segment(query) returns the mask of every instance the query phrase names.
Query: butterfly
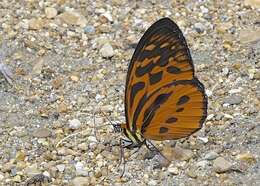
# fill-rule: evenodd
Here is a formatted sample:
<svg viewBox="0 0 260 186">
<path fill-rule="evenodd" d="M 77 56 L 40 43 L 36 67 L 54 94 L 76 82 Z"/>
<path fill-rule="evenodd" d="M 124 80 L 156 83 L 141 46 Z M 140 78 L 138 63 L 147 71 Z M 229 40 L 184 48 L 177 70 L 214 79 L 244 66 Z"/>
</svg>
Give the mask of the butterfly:
<svg viewBox="0 0 260 186">
<path fill-rule="evenodd" d="M 194 67 L 188 46 L 180 28 L 170 18 L 162 18 L 150 26 L 139 41 L 129 65 L 126 79 L 125 102 L 125 110 L 126 124 L 119 124 L 115 126 L 115 130 L 123 132 L 127 139 L 122 139 L 123 148 L 131 149 L 139 147 L 151 140 L 174 140 L 187 137 L 200 129 L 205 121 L 207 114 L 207 98 L 203 84 L 194 76 Z"/>
</svg>

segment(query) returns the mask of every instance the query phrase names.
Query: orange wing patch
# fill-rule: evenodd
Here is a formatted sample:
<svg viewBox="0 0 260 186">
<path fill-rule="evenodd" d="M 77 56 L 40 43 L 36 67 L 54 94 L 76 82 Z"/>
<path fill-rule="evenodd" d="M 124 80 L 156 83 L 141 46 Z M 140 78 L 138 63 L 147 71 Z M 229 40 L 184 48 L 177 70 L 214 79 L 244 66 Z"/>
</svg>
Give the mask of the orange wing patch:
<svg viewBox="0 0 260 186">
<path fill-rule="evenodd" d="M 190 135 L 199 129 L 200 129 L 206 117 L 207 102 L 204 93 L 204 86 L 196 79 L 191 80 L 185 80 L 172 83 L 160 88 L 151 95 L 146 101 L 144 105 L 140 107 L 140 112 L 139 116 L 136 121 L 137 125 L 137 128 L 141 129 L 141 132 L 146 139 L 163 140 L 169 140 L 182 138 Z"/>
</svg>

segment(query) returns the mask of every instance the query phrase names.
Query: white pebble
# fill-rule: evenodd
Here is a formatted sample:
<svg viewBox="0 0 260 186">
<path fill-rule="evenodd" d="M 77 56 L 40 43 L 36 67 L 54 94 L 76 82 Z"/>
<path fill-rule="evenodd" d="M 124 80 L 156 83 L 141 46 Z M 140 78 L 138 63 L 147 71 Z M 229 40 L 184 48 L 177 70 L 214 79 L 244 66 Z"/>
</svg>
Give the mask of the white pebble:
<svg viewBox="0 0 260 186">
<path fill-rule="evenodd" d="M 88 139 L 89 142 L 93 142 L 96 143 L 97 141 L 96 137 L 94 136 L 89 136 Z"/>
<path fill-rule="evenodd" d="M 179 173 L 179 171 L 177 167 L 169 167 L 168 169 L 169 173 L 173 174 L 174 175 L 178 175 Z"/>
<path fill-rule="evenodd" d="M 55 167 L 57 168 L 59 172 L 63 172 L 65 169 L 65 165 L 64 164 L 60 164 Z"/>
<path fill-rule="evenodd" d="M 199 141 L 200 140 L 205 144 L 209 141 L 207 137 L 198 137 Z"/>
<path fill-rule="evenodd" d="M 208 97 L 211 97 L 213 93 L 211 90 L 206 89 L 206 93 Z"/>
<path fill-rule="evenodd" d="M 237 89 L 232 89 L 227 92 L 230 94 L 240 93 L 240 92 L 244 89 L 240 87 Z"/>
<path fill-rule="evenodd" d="M 157 181 L 155 180 L 150 180 L 148 183 L 149 186 L 156 186 L 157 185 Z"/>
<path fill-rule="evenodd" d="M 212 120 L 214 118 L 214 114 L 210 114 L 207 116 L 207 120 Z"/>
<path fill-rule="evenodd" d="M 56 9 L 51 7 L 47 7 L 45 10 L 45 14 L 48 19 L 53 18 L 57 15 L 57 10 Z"/>
<path fill-rule="evenodd" d="M 106 43 L 101 47 L 100 52 L 101 56 L 105 58 L 108 58 L 113 56 L 114 54 L 114 50 L 112 46 L 108 43 Z"/>
<path fill-rule="evenodd" d="M 105 19 L 106 17 L 109 22 L 113 22 L 113 20 L 112 16 L 110 12 L 106 12 L 102 14 L 103 17 L 104 15 Z"/>
<path fill-rule="evenodd" d="M 82 162 L 77 162 L 75 165 L 75 169 L 78 170 L 79 170 L 83 169 L 84 165 Z"/>
<path fill-rule="evenodd" d="M 77 119 L 71 119 L 73 120 L 69 120 L 69 128 L 71 129 L 75 129 L 73 130 L 78 129 L 79 129 L 81 125 L 81 122 Z"/>
</svg>

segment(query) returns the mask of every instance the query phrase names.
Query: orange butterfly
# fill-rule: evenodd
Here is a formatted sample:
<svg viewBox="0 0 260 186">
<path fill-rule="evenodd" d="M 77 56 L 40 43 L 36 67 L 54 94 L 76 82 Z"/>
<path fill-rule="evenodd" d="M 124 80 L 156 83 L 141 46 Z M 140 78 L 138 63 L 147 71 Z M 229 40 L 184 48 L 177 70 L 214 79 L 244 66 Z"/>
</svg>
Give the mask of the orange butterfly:
<svg viewBox="0 0 260 186">
<path fill-rule="evenodd" d="M 139 42 L 136 48 L 128 68 L 126 83 L 125 100 L 125 106 L 126 124 L 116 125 L 114 129 L 122 131 L 128 139 L 123 139 L 122 142 L 124 148 L 132 149 L 147 144 L 147 140 L 172 140 L 187 137 L 201 128 L 207 116 L 207 98 L 203 85 L 194 75 L 194 68 L 190 52 L 185 39 L 180 29 L 173 21 L 168 18 L 162 18 L 151 26 L 145 33 Z"/>
</svg>

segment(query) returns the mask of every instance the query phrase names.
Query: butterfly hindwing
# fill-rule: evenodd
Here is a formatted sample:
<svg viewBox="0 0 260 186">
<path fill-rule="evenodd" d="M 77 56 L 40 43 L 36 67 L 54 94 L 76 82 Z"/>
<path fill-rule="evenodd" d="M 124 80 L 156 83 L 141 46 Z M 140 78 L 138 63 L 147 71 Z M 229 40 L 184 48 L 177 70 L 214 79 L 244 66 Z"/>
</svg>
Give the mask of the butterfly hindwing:
<svg viewBox="0 0 260 186">
<path fill-rule="evenodd" d="M 145 139 L 164 140 L 171 140 L 186 137 L 190 135 L 195 132 L 202 127 L 202 124 L 206 118 L 207 102 L 203 85 L 196 79 L 190 80 L 182 80 L 171 83 L 161 87 L 150 95 L 145 102 L 140 110 L 139 116 L 135 122 L 137 123 L 137 128 L 141 129 L 141 132 Z"/>
<path fill-rule="evenodd" d="M 190 53 L 183 35 L 181 31 L 175 23 L 168 18 L 163 18 L 152 25 L 145 33 L 139 42 L 137 46 L 129 66 L 126 83 L 125 103 L 126 121 L 126 126 L 130 131 L 135 131 L 137 127 L 134 121 L 140 118 L 140 110 L 145 103 L 146 105 L 147 98 L 155 91 L 159 88 L 175 81 L 184 80 L 192 80 L 194 76 L 194 69 Z"/>
</svg>

